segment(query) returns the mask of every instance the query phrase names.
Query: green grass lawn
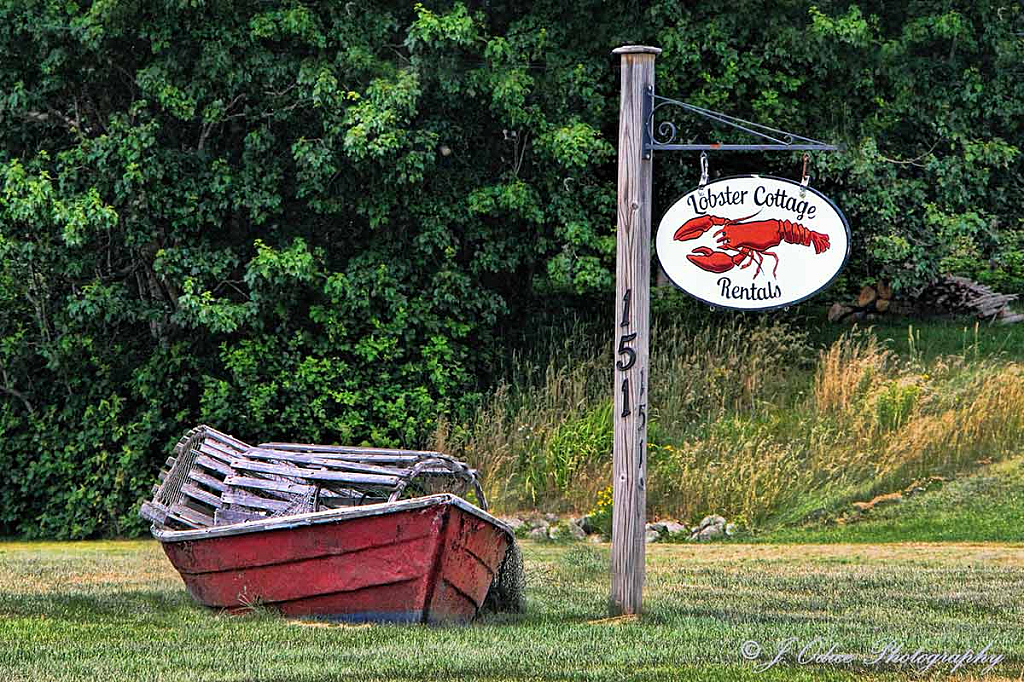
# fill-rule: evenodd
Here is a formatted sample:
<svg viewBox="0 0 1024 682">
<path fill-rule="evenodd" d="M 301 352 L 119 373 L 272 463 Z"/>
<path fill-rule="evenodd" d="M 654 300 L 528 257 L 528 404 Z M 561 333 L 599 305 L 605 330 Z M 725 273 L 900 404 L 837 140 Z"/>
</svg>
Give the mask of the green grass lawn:
<svg viewBox="0 0 1024 682">
<path fill-rule="evenodd" d="M 920 679 L 921 674 L 895 666 L 800 665 L 788 659 L 763 673 L 740 656 L 741 643 L 752 639 L 771 652 L 788 636 L 806 643 L 817 637 L 845 652 L 866 656 L 880 640 L 895 640 L 907 647 L 952 653 L 991 644 L 990 651 L 1006 656 L 983 680 L 1020 680 L 1024 666 L 1024 544 L 749 545 L 737 544 L 649 546 L 645 615 L 640 621 L 604 622 L 608 557 L 607 546 L 524 544 L 528 585 L 528 612 L 523 616 L 491 615 L 468 627 L 348 626 L 286 620 L 265 612 L 244 616 L 226 616 L 194 605 L 155 541 L 0 544 L 0 680 L 214 680 L 315 681 L 365 679 L 771 680 Z M 981 679 L 981 665 L 962 668 L 963 679 Z M 946 678 L 948 664 L 930 676 Z"/>
<path fill-rule="evenodd" d="M 984 647 L 1005 657 L 990 672 L 975 663 L 961 668 L 956 679 L 1024 680 L 1024 458 L 1012 436 L 1020 431 L 1003 427 L 1004 440 L 967 452 L 957 467 L 922 467 L 913 476 L 946 475 L 942 487 L 866 513 L 855 523 L 836 523 L 853 502 L 901 489 L 910 481 L 894 477 L 892 487 L 874 491 L 874 479 L 811 477 L 799 484 L 786 473 L 766 482 L 786 491 L 777 507 L 791 516 L 720 544 L 649 545 L 644 617 L 639 620 L 605 621 L 608 586 L 608 546 L 523 543 L 528 585 L 525 615 L 487 615 L 468 627 L 352 626 L 283 619 L 262 609 L 245 616 L 229 616 L 194 605 L 155 541 L 56 543 L 0 542 L 0 682 L 38 680 L 326 682 L 330 680 L 779 680 L 946 679 L 952 665 L 942 662 L 925 676 L 910 666 L 866 664 L 881 642 L 897 642 L 906 649 L 955 654 Z M 717 444 L 711 467 L 701 460 L 685 471 L 652 468 L 652 486 L 715 468 L 704 486 L 693 489 L 701 513 L 727 511 L 714 496 L 728 484 L 746 485 L 752 471 L 776 472 L 787 451 L 801 463 L 805 451 L 830 433 L 843 449 L 834 464 L 841 470 L 864 447 L 886 448 L 914 424 L 903 421 L 873 438 L 849 443 L 837 436 L 860 422 L 827 414 L 806 422 L 814 438 L 804 438 L 799 421 L 772 423 L 771 395 L 788 405 L 785 386 L 772 394 L 775 373 L 764 374 L 746 411 L 730 408 L 698 450 Z M 875 329 L 883 343 L 904 359 L 959 354 L 965 364 L 1024 360 L 1024 327 L 986 328 L 975 338 L 973 325 L 927 323 L 912 343 L 906 324 L 892 320 Z M 772 668 L 759 672 L 786 638 L 854 655 L 860 663 L 798 665 L 792 652 Z M 552 420 L 509 429 L 514 434 L 550 427 L 559 435 L 587 436 L 583 429 L 561 431 L 566 396 L 556 391 L 549 396 Z M 973 377 L 956 375 L 934 386 L 926 380 L 932 366 L 897 370 L 939 399 Z M 750 640 L 763 648 L 757 661 L 744 660 L 740 648 Z M 873 418 L 876 405 L 865 398 L 847 411 Z M 945 462 L 947 441 L 941 440 L 923 464 Z M 811 390 L 812 370 L 795 366 L 796 384 Z M 832 325 L 810 340 L 828 345 L 842 329 Z M 956 426 L 973 414 L 967 405 L 959 417 L 921 423 Z M 742 463 L 756 457 L 760 467 L 720 470 L 726 462 Z M 985 381 L 1007 374 L 983 365 Z M 943 406 L 919 417 L 941 416 L 954 406 Z M 605 476 L 608 462 L 600 459 L 593 470 Z M 809 524 L 807 511 L 824 510 Z M 1019 415 L 1019 401 L 1005 409 Z"/>
<path fill-rule="evenodd" d="M 994 541 L 1024 542 L 1024 456 L 982 467 L 974 473 L 941 484 L 941 488 L 907 498 L 900 504 L 873 509 L 854 523 L 840 524 L 831 519 L 800 526 L 785 526 L 758 536 L 759 541 L 777 543 L 781 542 L 814 543 L 870 543 L 902 541 L 911 538 L 917 541 L 989 542 Z"/>
</svg>

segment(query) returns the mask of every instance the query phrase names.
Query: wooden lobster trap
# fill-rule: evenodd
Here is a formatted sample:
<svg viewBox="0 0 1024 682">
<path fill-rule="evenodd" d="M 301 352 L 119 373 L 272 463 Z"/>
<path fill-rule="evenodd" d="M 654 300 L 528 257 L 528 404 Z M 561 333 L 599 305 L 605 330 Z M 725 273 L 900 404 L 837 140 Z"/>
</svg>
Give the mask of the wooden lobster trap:
<svg viewBox="0 0 1024 682">
<path fill-rule="evenodd" d="M 187 432 L 176 445 L 153 491 L 153 499 L 143 504 L 139 514 L 160 529 L 196 529 L 304 513 L 387 502 L 444 492 L 464 497 L 472 491 L 481 510 L 488 507 L 475 470 L 464 463 L 440 452 L 274 442 L 252 446 L 203 424 Z"/>
</svg>

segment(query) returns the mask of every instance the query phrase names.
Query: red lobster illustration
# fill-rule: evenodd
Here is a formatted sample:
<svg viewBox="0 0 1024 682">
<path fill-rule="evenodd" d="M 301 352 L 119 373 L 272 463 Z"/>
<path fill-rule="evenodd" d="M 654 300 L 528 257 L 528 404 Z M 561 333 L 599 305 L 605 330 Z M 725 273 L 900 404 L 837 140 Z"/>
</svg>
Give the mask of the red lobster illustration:
<svg viewBox="0 0 1024 682">
<path fill-rule="evenodd" d="M 733 220 L 709 215 L 698 216 L 684 223 L 674 234 L 674 240 L 681 241 L 696 239 L 713 227 L 721 227 L 714 235 L 722 251 L 714 251 L 704 245 L 695 249 L 686 258 L 700 269 L 716 273 L 725 272 L 737 266 L 743 269 L 755 264 L 757 268 L 754 277 L 761 273 L 764 256 L 772 256 L 775 260 L 773 276 L 777 274 L 779 260 L 777 255 L 768 249 L 778 246 L 782 242 L 807 246 L 812 244 L 817 255 L 830 248 L 829 235 L 810 230 L 799 224 L 786 220 L 773 219 L 743 222 L 755 217 L 757 213 L 749 216 Z"/>
</svg>

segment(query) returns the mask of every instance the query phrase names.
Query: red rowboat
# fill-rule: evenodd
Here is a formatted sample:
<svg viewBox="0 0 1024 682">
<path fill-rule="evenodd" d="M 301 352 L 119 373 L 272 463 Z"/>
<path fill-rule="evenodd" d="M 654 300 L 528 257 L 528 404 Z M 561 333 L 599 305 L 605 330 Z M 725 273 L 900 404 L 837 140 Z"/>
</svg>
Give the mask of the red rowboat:
<svg viewBox="0 0 1024 682">
<path fill-rule="evenodd" d="M 207 606 L 236 612 L 258 605 L 273 608 L 287 615 L 313 616 L 346 621 L 458 623 L 470 621 L 480 608 L 513 539 L 511 530 L 497 519 L 454 494 L 441 494 L 411 499 L 319 511 L 188 530 L 152 529 L 194 599 Z"/>
</svg>

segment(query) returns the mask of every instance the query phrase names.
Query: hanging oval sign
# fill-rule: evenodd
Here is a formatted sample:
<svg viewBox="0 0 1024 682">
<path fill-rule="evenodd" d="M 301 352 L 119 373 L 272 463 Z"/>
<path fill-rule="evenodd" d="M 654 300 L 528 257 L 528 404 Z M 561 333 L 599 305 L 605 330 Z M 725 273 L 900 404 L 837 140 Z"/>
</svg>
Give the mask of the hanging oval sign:
<svg viewBox="0 0 1024 682">
<path fill-rule="evenodd" d="M 690 295 L 712 306 L 744 310 L 768 310 L 800 302 L 825 289 L 841 271 L 849 255 L 850 231 L 845 217 L 835 204 L 816 190 L 786 179 L 767 176 L 749 175 L 720 179 L 688 193 L 667 210 L 657 230 L 656 249 L 662 268 L 674 284 Z"/>
</svg>

